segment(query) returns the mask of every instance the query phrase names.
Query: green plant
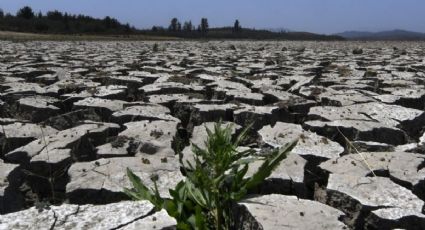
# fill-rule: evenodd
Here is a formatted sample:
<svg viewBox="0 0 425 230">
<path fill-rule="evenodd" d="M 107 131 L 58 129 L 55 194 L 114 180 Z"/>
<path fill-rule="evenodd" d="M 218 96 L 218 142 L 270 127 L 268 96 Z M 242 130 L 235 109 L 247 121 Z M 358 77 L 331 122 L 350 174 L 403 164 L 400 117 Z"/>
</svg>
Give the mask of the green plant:
<svg viewBox="0 0 425 230">
<path fill-rule="evenodd" d="M 135 200 L 148 200 L 159 210 L 164 209 L 177 220 L 177 229 L 202 229 L 230 229 L 232 225 L 232 208 L 234 204 L 244 198 L 250 189 L 255 187 L 264 181 L 296 145 L 296 141 L 289 144 L 278 150 L 272 152 L 266 157 L 256 157 L 253 150 L 238 151 L 238 146 L 247 136 L 248 127 L 234 140 L 232 140 L 232 126 L 222 127 L 221 123 L 217 123 L 212 131 L 207 128 L 208 137 L 205 150 L 193 144 L 194 162 L 187 162 L 185 170 L 186 179 L 178 183 L 175 188 L 170 190 L 171 199 L 160 197 L 156 182 L 158 178 L 152 175 L 152 179 L 155 188 L 149 189 L 143 183 L 131 170 L 127 168 L 127 174 L 134 187 L 130 189 L 126 188 L 125 193 Z M 247 176 L 249 164 L 259 159 L 264 160 L 262 164 L 252 176 Z M 179 162 L 183 165 L 181 154 Z"/>
<path fill-rule="evenodd" d="M 157 43 L 156 43 L 153 45 L 153 49 L 152 47 L 153 52 L 158 52 L 159 51 L 159 47 Z"/>
</svg>

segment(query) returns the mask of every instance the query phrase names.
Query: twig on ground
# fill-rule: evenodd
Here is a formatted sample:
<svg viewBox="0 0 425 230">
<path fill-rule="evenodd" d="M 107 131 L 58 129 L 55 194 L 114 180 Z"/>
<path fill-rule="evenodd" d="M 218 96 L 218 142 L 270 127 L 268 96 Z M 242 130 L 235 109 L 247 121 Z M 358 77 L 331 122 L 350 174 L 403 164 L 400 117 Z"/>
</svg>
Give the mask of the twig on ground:
<svg viewBox="0 0 425 230">
<path fill-rule="evenodd" d="M 338 127 L 337 128 L 338 132 L 342 135 L 345 140 L 356 152 L 356 153 L 360 155 L 363 161 L 368 168 L 370 170 L 374 177 L 378 176 L 374 173 L 374 172 L 372 168 L 362 153 L 360 153 L 357 149 L 346 136 L 342 133 Z"/>
</svg>

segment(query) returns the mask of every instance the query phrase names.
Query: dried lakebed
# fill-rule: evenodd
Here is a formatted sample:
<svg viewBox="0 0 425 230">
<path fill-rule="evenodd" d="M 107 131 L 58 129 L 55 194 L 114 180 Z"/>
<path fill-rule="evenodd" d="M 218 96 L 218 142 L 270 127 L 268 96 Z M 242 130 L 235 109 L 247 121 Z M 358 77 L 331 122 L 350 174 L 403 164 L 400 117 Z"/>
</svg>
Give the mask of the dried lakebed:
<svg viewBox="0 0 425 230">
<path fill-rule="evenodd" d="M 181 150 L 185 159 L 191 160 L 191 143 L 203 146 L 207 133 L 205 127 L 211 127 L 218 119 L 233 126 L 235 136 L 247 125 L 253 123 L 249 139 L 242 148 L 252 148 L 261 155 L 299 137 L 299 143 L 292 153 L 248 199 L 240 202 L 235 211 L 239 229 L 425 229 L 425 57 L 425 43 L 283 42 L 177 42 L 158 42 L 159 51 L 153 51 L 154 42 L 30 42 L 22 43 L 0 42 L 0 229 L 59 229 L 82 228 L 107 229 L 172 229 L 176 222 L 163 211 L 155 213 L 152 205 L 147 202 L 131 202 L 121 191 L 130 184 L 124 172 L 128 166 L 149 185 L 152 173 L 159 175 L 158 186 L 163 196 L 183 178 L 176 152 Z M 260 165 L 257 161 L 250 166 L 250 172 Z"/>
</svg>

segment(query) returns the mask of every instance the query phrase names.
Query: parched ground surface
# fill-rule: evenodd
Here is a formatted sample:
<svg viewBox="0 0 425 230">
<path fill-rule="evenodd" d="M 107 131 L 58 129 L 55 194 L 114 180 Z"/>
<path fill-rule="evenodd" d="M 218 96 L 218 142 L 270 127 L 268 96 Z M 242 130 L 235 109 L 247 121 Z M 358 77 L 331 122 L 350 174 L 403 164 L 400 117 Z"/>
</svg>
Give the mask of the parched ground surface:
<svg viewBox="0 0 425 230">
<path fill-rule="evenodd" d="M 0 45 L 0 211 L 0 229 L 172 229 L 176 222 L 163 211 L 156 213 L 148 202 L 130 202 L 122 192 L 129 183 L 124 173 L 128 166 L 149 185 L 152 173 L 159 176 L 158 186 L 163 196 L 183 178 L 176 152 L 181 150 L 186 160 L 191 160 L 191 143 L 202 146 L 207 135 L 205 127 L 212 127 L 215 121 L 232 124 L 235 136 L 247 125 L 253 123 L 245 148 L 253 148 L 260 156 L 299 137 L 299 144 L 269 178 L 234 210 L 239 229 L 425 229 L 424 199 L 425 195 L 425 43 L 290 42 L 231 42 L 227 41 L 205 42 L 158 42 L 155 50 L 153 42 L 34 42 L 16 43 L 2 41 Z M 255 170 L 261 162 L 250 165 L 250 172 Z"/>
</svg>

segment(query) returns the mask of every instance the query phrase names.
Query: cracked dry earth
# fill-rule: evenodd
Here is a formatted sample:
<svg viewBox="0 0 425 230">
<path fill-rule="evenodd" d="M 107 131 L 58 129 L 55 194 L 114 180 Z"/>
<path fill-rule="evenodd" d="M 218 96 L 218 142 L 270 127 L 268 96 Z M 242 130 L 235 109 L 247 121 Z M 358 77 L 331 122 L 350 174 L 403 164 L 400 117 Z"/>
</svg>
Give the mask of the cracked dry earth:
<svg viewBox="0 0 425 230">
<path fill-rule="evenodd" d="M 150 186 L 150 175 L 157 173 L 160 192 L 163 196 L 183 178 L 176 151 L 181 150 L 185 159 L 191 160 L 191 142 L 202 146 L 207 135 L 205 127 L 210 127 L 219 119 L 228 124 L 235 124 L 233 132 L 235 136 L 248 124 L 254 122 L 249 139 L 242 148 L 253 148 L 261 155 L 299 137 L 299 144 L 266 181 L 235 209 L 238 229 L 425 229 L 424 201 L 425 197 L 425 52 L 425 43 L 276 42 L 159 42 L 159 51 L 153 52 L 153 42 L 0 42 L 0 220 L 0 229 L 173 229 L 176 223 L 163 211 L 155 213 L 149 202 L 132 202 L 121 192 L 129 183 L 124 171 L 128 166 Z M 259 166 L 260 162 L 250 164 L 250 172 Z"/>
</svg>

